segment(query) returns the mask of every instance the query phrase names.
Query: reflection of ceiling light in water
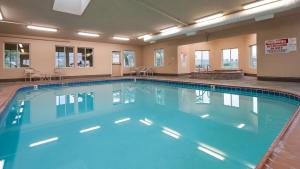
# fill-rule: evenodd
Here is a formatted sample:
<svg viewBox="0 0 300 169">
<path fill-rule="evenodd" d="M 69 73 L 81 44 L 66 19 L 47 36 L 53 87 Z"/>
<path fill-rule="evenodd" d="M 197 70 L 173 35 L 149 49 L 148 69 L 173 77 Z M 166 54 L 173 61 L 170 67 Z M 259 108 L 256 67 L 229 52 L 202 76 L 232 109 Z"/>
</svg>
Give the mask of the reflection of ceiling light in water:
<svg viewBox="0 0 300 169">
<path fill-rule="evenodd" d="M 219 154 L 204 147 L 200 146 L 199 145 L 198 149 L 203 152 L 205 152 L 205 153 L 218 159 L 223 161 L 224 159 L 225 161 L 225 157 L 223 157 L 223 156 Z"/>
<path fill-rule="evenodd" d="M 150 120 L 146 118 L 144 119 L 139 120 L 140 122 L 148 126 L 151 126 L 153 122 Z"/>
<path fill-rule="evenodd" d="M 226 156 L 223 152 L 215 148 L 210 146 L 203 143 L 199 143 L 198 149 L 201 151 L 202 151 L 218 159 L 223 161 L 224 159 L 225 161 L 225 156 Z"/>
<path fill-rule="evenodd" d="M 167 135 L 172 137 L 176 139 L 179 139 L 181 136 L 181 134 L 173 130 L 166 127 L 163 127 L 162 133 L 163 131 L 164 134 L 168 134 Z"/>
<path fill-rule="evenodd" d="M 4 169 L 4 166 L 5 160 L 0 160 L 0 169 Z"/>
<path fill-rule="evenodd" d="M 21 103 L 22 107 L 24 105 L 24 101 L 22 101 Z"/>
<path fill-rule="evenodd" d="M 92 127 L 85 129 L 80 130 L 80 133 L 84 133 L 88 132 L 99 129 L 101 127 L 99 126 L 96 126 Z"/>
<path fill-rule="evenodd" d="M 204 118 L 202 119 L 209 117 L 209 114 L 204 114 L 206 115 L 202 115 L 201 118 Z"/>
<path fill-rule="evenodd" d="M 243 124 L 240 124 L 236 127 L 239 128 L 244 128 L 245 126 L 245 124 L 241 123 Z"/>
<path fill-rule="evenodd" d="M 23 112 L 23 108 L 21 107 L 19 110 L 19 112 L 23 113 L 21 112 Z"/>
<path fill-rule="evenodd" d="M 122 123 L 128 121 L 132 119 L 130 118 L 123 118 L 125 119 L 121 119 L 114 122 L 116 124 Z"/>
<path fill-rule="evenodd" d="M 51 138 L 44 140 L 33 143 L 29 145 L 29 147 L 33 147 L 38 146 L 44 144 L 45 144 L 59 140 L 58 139 L 58 137 L 54 137 L 52 138 Z"/>
<path fill-rule="evenodd" d="M 21 115 L 17 115 L 16 117 L 15 115 L 15 119 L 21 119 L 22 116 Z"/>
</svg>

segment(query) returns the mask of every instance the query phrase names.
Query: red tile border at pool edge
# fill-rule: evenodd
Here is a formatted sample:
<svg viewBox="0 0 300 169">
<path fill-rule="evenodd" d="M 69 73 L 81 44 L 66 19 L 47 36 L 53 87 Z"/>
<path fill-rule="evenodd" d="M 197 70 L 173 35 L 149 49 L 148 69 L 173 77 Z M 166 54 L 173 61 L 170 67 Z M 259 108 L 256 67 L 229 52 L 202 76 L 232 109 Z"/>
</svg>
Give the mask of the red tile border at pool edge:
<svg viewBox="0 0 300 169">
<path fill-rule="evenodd" d="M 252 87 L 254 86 L 239 86 L 235 84 L 232 85 L 228 84 L 213 83 L 203 82 L 197 82 L 189 81 L 174 79 L 171 80 L 169 79 L 144 78 L 139 77 L 137 78 L 123 78 L 118 77 L 116 78 L 107 78 L 110 80 L 115 79 L 113 80 L 132 79 L 133 79 L 156 80 L 164 82 L 178 82 L 188 84 L 199 84 L 212 85 L 225 87 L 242 88 L 246 88 L 258 90 L 268 90 L 274 92 L 281 92 L 286 94 L 300 97 L 300 95 L 298 94 L 293 93 L 292 91 L 273 88 L 258 86 Z M 268 150 L 263 157 L 260 162 L 256 165 L 256 169 L 263 169 L 266 165 L 274 150 L 282 140 L 287 133 L 293 123 L 298 115 L 300 115 L 300 106 L 296 111 L 285 126 L 274 140 Z M 18 85 L 10 86 L 13 88 L 9 90 L 8 95 L 4 102 L 0 103 L 0 114 L 3 112 L 10 101 L 15 95 L 17 91 L 18 90 L 24 87 L 28 87 L 36 85 L 50 84 L 54 84 L 69 83 L 67 82 L 44 82 L 40 83 L 22 85 Z M 90 79 L 88 80 L 84 80 L 84 82 L 95 81 L 95 79 Z M 77 81 L 73 81 L 70 82 L 82 82 L 81 80 Z M 104 77 L 103 79 L 99 79 L 102 80 L 106 80 Z M 1 97 L 1 92 L 0 95 Z"/>
<path fill-rule="evenodd" d="M 266 153 L 258 164 L 257 163 L 256 169 L 264 169 L 264 168 L 268 161 L 275 149 L 279 144 L 287 133 L 290 128 L 295 120 L 298 115 L 299 117 L 300 113 L 300 107 L 298 107 L 298 108 L 289 121 L 281 131 L 277 137 L 275 139 L 271 145 Z"/>
</svg>

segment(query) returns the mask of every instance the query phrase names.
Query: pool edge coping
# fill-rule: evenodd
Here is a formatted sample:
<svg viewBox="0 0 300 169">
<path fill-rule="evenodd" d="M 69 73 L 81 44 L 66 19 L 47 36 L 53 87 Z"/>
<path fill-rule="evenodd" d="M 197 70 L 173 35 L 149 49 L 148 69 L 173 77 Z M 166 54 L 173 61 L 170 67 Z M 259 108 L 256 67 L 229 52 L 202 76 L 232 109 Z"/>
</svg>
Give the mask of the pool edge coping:
<svg viewBox="0 0 300 169">
<path fill-rule="evenodd" d="M 289 96 L 300 98 L 300 94 L 294 93 L 292 90 L 274 88 L 265 86 L 266 87 L 258 86 L 241 85 L 227 84 L 222 84 L 217 82 L 213 83 L 209 82 L 205 82 L 185 81 L 185 79 L 181 80 L 175 79 L 161 79 L 157 78 L 139 77 L 116 77 L 114 78 L 92 79 L 88 79 L 76 81 L 58 82 L 53 82 L 49 81 L 40 83 L 41 82 L 31 84 L 15 85 L 12 86 L 13 88 L 9 94 L 9 95 L 1 105 L 0 103 L 0 115 L 5 112 L 9 105 L 16 95 L 19 90 L 23 89 L 33 87 L 37 85 L 38 86 L 64 85 L 65 84 L 80 84 L 80 83 L 84 84 L 100 82 L 109 82 L 127 80 L 143 80 L 148 81 L 165 82 L 182 84 L 189 85 L 215 86 L 231 89 L 248 89 L 265 91 L 283 93 Z M 300 105 L 297 109 L 287 123 L 283 128 L 276 137 L 260 161 L 256 166 L 255 169 L 262 169 L 264 168 L 275 149 L 287 134 L 290 128 L 294 124 L 296 117 L 300 115 Z"/>
</svg>

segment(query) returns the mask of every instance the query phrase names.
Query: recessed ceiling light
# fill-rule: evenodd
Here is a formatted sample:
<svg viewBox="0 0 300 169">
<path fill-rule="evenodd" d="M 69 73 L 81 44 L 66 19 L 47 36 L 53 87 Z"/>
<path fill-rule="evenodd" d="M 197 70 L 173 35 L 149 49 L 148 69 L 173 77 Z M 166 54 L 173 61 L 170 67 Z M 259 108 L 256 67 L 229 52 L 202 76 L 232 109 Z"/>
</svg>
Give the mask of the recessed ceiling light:
<svg viewBox="0 0 300 169">
<path fill-rule="evenodd" d="M 59 30 L 55 28 L 42 27 L 38 26 L 28 25 L 27 28 L 30 29 L 41 31 L 56 32 Z"/>
<path fill-rule="evenodd" d="M 3 16 L 0 10 L 0 20 L 3 20 Z"/>
<path fill-rule="evenodd" d="M 139 36 L 138 39 L 145 39 L 147 37 L 151 37 L 151 34 L 147 34 L 145 35 Z"/>
<path fill-rule="evenodd" d="M 180 27 L 176 26 L 175 27 L 171 27 L 166 29 L 164 29 L 160 31 L 162 35 L 168 35 L 176 33 L 180 31 L 182 29 Z"/>
<path fill-rule="evenodd" d="M 246 3 L 243 7 L 243 9 L 247 10 L 245 9 L 249 9 L 265 5 L 279 1 L 282 1 L 280 0 L 259 0 L 261 1 L 257 1 L 247 4 Z"/>
<path fill-rule="evenodd" d="M 150 34 L 145 34 L 147 35 L 139 36 L 138 39 L 148 40 L 152 38 L 152 35 Z"/>
<path fill-rule="evenodd" d="M 222 13 L 218 13 L 216 14 L 215 14 L 205 17 L 195 20 L 196 23 L 206 22 L 207 21 L 222 17 L 223 16 L 225 15 Z"/>
<path fill-rule="evenodd" d="M 94 37 L 98 37 L 101 35 L 94 33 L 80 32 L 76 33 L 81 36 L 85 36 Z"/>
<path fill-rule="evenodd" d="M 117 40 L 128 41 L 131 39 L 123 37 L 114 36 L 113 39 Z"/>
</svg>

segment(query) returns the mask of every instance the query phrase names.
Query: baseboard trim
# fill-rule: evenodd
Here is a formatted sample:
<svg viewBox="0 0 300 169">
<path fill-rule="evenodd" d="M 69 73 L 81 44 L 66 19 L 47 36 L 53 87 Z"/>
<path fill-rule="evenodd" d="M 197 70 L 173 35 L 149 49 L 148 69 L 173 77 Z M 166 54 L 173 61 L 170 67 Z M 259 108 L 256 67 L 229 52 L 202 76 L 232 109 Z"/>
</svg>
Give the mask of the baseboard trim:
<svg viewBox="0 0 300 169">
<path fill-rule="evenodd" d="M 154 73 L 155 76 L 184 76 L 191 75 L 191 73 L 183 73 L 179 74 L 173 73 Z"/>
<path fill-rule="evenodd" d="M 257 74 L 249 73 L 244 73 L 245 76 L 256 77 L 257 77 Z"/>
<path fill-rule="evenodd" d="M 300 77 L 278 77 L 262 76 L 257 76 L 257 79 L 263 81 L 273 81 L 288 82 L 300 82 Z"/>
<path fill-rule="evenodd" d="M 102 75 L 88 75 L 72 76 L 63 76 L 63 79 L 69 79 L 84 78 L 90 78 L 105 77 L 111 77 L 111 74 L 104 74 Z M 0 83 L 3 82 L 16 82 L 25 81 L 25 78 L 14 78 L 12 79 L 0 79 Z M 58 77 L 56 77 L 54 78 L 53 76 L 52 80 L 58 80 Z M 35 79 L 33 79 L 33 81 L 39 79 L 37 78 Z M 27 81 L 29 80 L 28 78 Z"/>
</svg>

